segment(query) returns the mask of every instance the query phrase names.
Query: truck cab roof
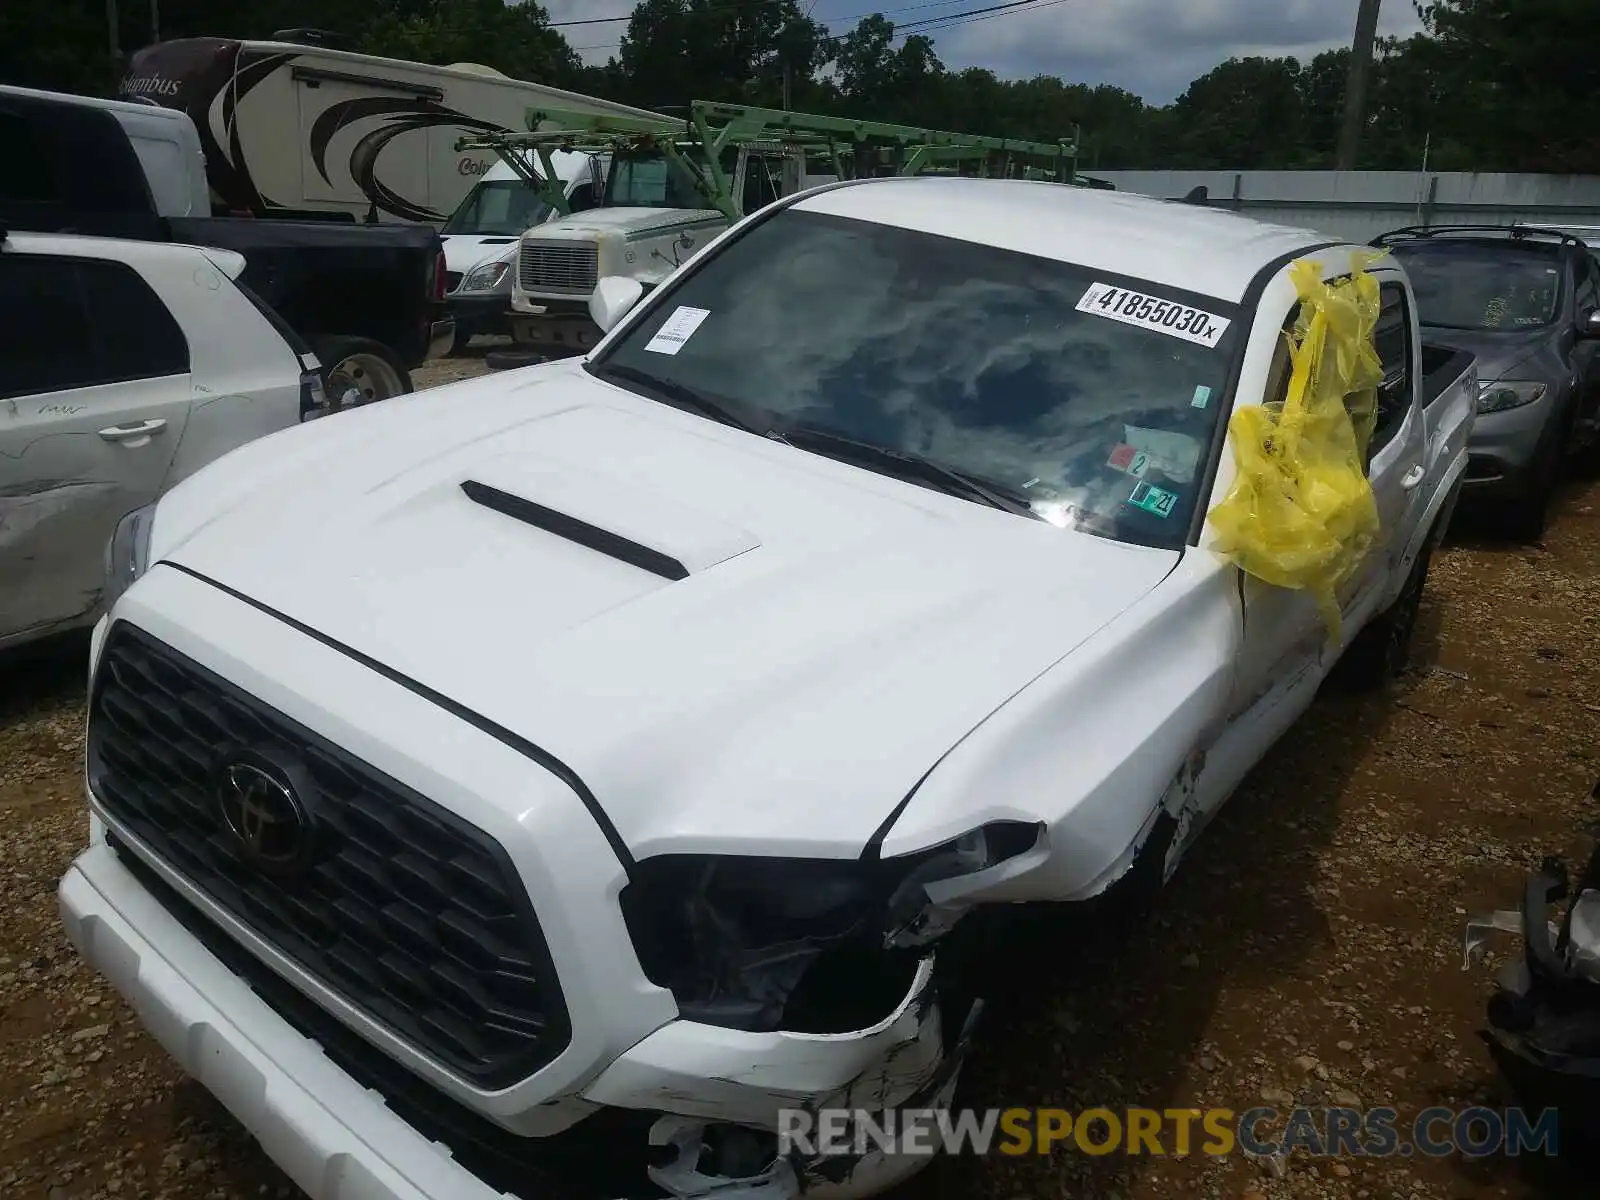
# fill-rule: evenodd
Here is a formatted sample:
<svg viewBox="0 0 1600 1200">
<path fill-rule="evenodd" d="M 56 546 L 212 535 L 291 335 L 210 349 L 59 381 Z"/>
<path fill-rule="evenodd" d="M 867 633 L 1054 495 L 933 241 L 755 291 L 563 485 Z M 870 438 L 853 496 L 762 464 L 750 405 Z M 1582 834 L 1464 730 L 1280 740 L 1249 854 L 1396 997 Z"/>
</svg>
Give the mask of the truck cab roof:
<svg viewBox="0 0 1600 1200">
<path fill-rule="evenodd" d="M 0 85 L 0 122 L 9 116 L 18 118 L 14 153 L 20 153 L 34 138 L 57 144 L 66 141 L 58 126 L 68 121 L 80 130 L 92 127 L 92 122 L 114 120 L 139 161 L 152 204 L 161 216 L 209 216 L 211 210 L 203 149 L 194 123 L 185 112 L 148 103 L 113 100 Z M 89 190 L 75 182 L 62 187 L 68 194 Z M 94 171 L 93 164 L 75 164 L 73 170 Z M 8 194 L 0 189 L 0 200 Z"/>
<path fill-rule="evenodd" d="M 826 188 L 793 204 L 796 209 L 876 222 L 1084 265 L 1237 303 L 1263 269 L 1279 260 L 1315 248 L 1343 242 L 1307 229 L 1271 224 L 1227 212 L 1122 192 L 1067 187 L 1047 182 L 946 177 L 908 176 Z"/>
</svg>

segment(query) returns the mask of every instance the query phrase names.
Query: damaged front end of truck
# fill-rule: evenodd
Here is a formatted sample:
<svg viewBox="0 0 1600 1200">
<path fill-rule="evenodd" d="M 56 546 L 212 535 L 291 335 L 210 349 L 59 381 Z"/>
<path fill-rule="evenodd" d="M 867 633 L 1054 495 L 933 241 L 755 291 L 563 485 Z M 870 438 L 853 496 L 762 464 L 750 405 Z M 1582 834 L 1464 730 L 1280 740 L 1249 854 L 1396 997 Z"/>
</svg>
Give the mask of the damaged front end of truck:
<svg viewBox="0 0 1600 1200">
<path fill-rule="evenodd" d="M 1575 883 L 1562 859 L 1549 856 L 1526 882 L 1520 910 L 1500 910 L 1468 920 L 1465 938 L 1465 968 L 1480 960 L 1494 932 L 1521 935 L 1523 953 L 1502 968 L 1487 1008 L 1487 1026 L 1481 1033 L 1494 1060 L 1522 1106 L 1532 1111 L 1557 1110 L 1563 1129 L 1590 1138 L 1600 1133 L 1600 842 L 1598 838 Z M 1599 781 L 1592 794 L 1600 801 Z"/>
<path fill-rule="evenodd" d="M 873 1116 L 948 1108 L 983 1005 L 958 968 L 950 934 L 969 908 L 950 893 L 1036 847 L 1045 834 L 1042 825 L 1000 821 L 914 856 L 846 860 L 669 854 L 640 862 L 619 899 L 645 976 L 674 995 L 681 1021 L 642 1043 L 585 1094 L 591 1101 L 663 1112 L 649 1133 L 653 1149 L 652 1181 L 676 1198 L 715 1196 L 722 1200 L 783 1200 L 796 1196 L 865 1196 L 884 1190 L 927 1164 L 922 1155 L 905 1155 L 846 1130 L 850 1152 L 806 1151 L 780 1138 L 784 1123 L 796 1130 L 829 1109 Z"/>
</svg>

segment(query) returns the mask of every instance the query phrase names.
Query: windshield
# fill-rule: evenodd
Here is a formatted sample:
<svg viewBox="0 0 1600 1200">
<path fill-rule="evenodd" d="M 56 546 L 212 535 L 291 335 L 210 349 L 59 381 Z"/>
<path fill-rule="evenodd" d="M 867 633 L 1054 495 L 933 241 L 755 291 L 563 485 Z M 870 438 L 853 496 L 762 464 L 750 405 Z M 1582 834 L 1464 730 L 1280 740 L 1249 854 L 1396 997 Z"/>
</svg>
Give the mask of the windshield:
<svg viewBox="0 0 1600 1200">
<path fill-rule="evenodd" d="M 1560 260 L 1557 247 L 1458 242 L 1395 246 L 1394 251 L 1410 279 L 1417 298 L 1419 321 L 1428 326 L 1480 331 L 1525 329 L 1548 325 L 1555 320 L 1560 300 Z"/>
<path fill-rule="evenodd" d="M 526 230 L 547 220 L 555 212 L 539 195 L 535 189 L 519 179 L 478 182 L 442 227 L 443 234 L 491 236 L 518 236 Z"/>
<path fill-rule="evenodd" d="M 1225 380 L 1235 338 L 1232 305 L 1033 256 L 872 223 L 788 209 L 763 222 L 683 278 L 666 304 L 631 328 L 594 365 L 594 372 L 663 381 L 659 392 L 691 390 L 739 412 L 745 422 L 763 430 L 820 430 L 938 462 L 1008 495 L 1026 497 L 1035 513 L 1054 523 L 1125 541 L 1175 548 L 1184 545 L 1218 414 L 1225 409 Z"/>
<path fill-rule="evenodd" d="M 709 208 L 708 202 L 683 181 L 679 172 L 671 170 L 665 157 L 660 155 L 637 155 L 614 158 L 607 176 L 604 204 L 611 207 L 640 207 L 690 209 Z"/>
</svg>

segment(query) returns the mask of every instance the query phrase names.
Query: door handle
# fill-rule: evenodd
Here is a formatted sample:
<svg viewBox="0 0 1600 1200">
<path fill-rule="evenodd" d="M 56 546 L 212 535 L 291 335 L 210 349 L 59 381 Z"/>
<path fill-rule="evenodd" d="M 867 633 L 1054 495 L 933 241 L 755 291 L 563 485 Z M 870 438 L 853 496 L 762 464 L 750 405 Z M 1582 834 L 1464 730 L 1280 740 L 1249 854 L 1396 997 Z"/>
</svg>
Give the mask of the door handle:
<svg viewBox="0 0 1600 1200">
<path fill-rule="evenodd" d="M 1421 483 L 1426 474 L 1425 466 L 1419 464 L 1412 467 L 1406 472 L 1401 481 L 1402 488 L 1408 491 L 1413 489 Z"/>
<path fill-rule="evenodd" d="M 124 442 L 149 437 L 163 431 L 168 423 L 164 418 L 152 418 L 144 421 L 110 427 L 99 430 L 99 436 L 107 441 Z"/>
</svg>

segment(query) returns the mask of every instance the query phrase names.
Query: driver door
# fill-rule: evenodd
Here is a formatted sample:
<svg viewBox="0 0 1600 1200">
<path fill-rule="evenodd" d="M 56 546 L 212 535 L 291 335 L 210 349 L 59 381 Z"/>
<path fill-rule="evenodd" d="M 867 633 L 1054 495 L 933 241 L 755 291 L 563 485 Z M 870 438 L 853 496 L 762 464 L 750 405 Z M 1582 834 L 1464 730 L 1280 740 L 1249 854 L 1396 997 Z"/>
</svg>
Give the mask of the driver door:
<svg viewBox="0 0 1600 1200">
<path fill-rule="evenodd" d="M 1416 342 L 1411 297 L 1405 285 L 1395 274 L 1374 270 L 1380 281 L 1381 308 L 1373 339 L 1385 374 L 1379 386 L 1377 419 L 1367 450 L 1367 473 L 1380 519 L 1378 541 L 1362 566 L 1339 591 L 1346 644 L 1359 625 L 1370 619 L 1382 604 L 1409 545 L 1420 511 L 1426 468 L 1427 436 L 1418 397 L 1420 377 L 1420 347 Z M 1335 656 L 1340 648 L 1328 647 Z"/>
<path fill-rule="evenodd" d="M 1415 364 L 1420 351 L 1411 336 L 1410 297 L 1393 274 L 1380 275 L 1382 304 L 1375 340 L 1385 372 L 1366 468 L 1381 522 L 1377 542 L 1338 594 L 1346 644 L 1353 629 L 1383 597 L 1395 559 L 1409 542 L 1423 475 L 1424 432 L 1415 394 Z M 1230 720 L 1258 727 L 1250 740 L 1264 746 L 1277 738 L 1301 713 L 1344 646 L 1332 641 L 1311 594 L 1272 585 L 1240 571 L 1243 633 L 1230 707 Z M 1292 367 L 1286 341 L 1277 347 L 1264 398 L 1268 403 L 1286 400 Z M 1286 313 L 1284 329 L 1292 328 L 1298 310 Z"/>
</svg>

